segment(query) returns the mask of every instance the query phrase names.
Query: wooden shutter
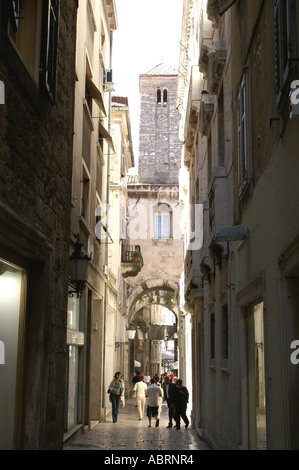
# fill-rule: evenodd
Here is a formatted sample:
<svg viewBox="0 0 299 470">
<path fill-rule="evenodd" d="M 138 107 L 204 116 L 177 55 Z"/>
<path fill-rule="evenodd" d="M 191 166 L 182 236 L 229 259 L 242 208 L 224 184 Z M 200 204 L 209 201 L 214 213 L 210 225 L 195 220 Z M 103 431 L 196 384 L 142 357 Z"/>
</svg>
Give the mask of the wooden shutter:
<svg viewBox="0 0 299 470">
<path fill-rule="evenodd" d="M 56 100 L 56 79 L 57 57 L 58 20 L 59 14 L 59 0 L 44 0 L 43 3 L 42 36 L 41 55 L 41 64 L 40 85 L 47 93 L 52 104 L 54 104 Z"/>
</svg>

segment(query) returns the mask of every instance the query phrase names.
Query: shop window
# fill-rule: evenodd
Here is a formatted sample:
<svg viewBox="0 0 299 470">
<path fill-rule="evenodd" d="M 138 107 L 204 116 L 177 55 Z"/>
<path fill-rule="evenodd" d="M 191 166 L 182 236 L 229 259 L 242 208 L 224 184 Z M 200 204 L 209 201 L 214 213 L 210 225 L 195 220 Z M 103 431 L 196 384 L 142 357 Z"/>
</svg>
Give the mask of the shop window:
<svg viewBox="0 0 299 470">
<path fill-rule="evenodd" d="M 16 448 L 16 423 L 19 422 L 19 416 L 22 364 L 23 337 L 24 333 L 26 277 L 26 271 L 17 266 L 12 264 L 4 259 L 0 259 L 0 369 L 0 448 L 3 450 L 10 450 Z"/>
<path fill-rule="evenodd" d="M 80 383 L 82 376 L 82 360 L 80 363 L 80 356 L 83 350 L 84 342 L 84 335 L 80 327 L 81 320 L 80 315 L 80 298 L 71 295 L 68 299 L 67 324 L 67 344 L 68 354 L 66 368 L 66 396 L 65 419 L 65 432 L 70 431 L 81 422 L 80 404 L 81 396 Z"/>
</svg>

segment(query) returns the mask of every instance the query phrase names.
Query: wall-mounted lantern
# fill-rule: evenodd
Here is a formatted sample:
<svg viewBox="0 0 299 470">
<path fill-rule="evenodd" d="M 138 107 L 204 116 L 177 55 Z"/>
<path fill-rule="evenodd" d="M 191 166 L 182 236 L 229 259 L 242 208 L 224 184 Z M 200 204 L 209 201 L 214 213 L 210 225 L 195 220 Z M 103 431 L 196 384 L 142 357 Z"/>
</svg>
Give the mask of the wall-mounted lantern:
<svg viewBox="0 0 299 470">
<path fill-rule="evenodd" d="M 77 295 L 77 297 L 80 297 L 84 283 L 86 282 L 88 265 L 91 259 L 88 255 L 82 252 L 83 243 L 79 239 L 79 235 L 75 244 L 75 250 L 70 257 L 70 283 L 71 289 L 69 289 L 69 295 L 72 296 L 75 292 Z"/>
<path fill-rule="evenodd" d="M 128 328 L 126 328 L 128 340 L 134 340 L 136 332 L 136 326 L 133 324 L 131 322 Z M 128 345 L 129 343 L 128 341 L 124 342 L 120 342 L 119 341 L 115 342 L 115 347 L 116 349 L 124 345 Z"/>
</svg>

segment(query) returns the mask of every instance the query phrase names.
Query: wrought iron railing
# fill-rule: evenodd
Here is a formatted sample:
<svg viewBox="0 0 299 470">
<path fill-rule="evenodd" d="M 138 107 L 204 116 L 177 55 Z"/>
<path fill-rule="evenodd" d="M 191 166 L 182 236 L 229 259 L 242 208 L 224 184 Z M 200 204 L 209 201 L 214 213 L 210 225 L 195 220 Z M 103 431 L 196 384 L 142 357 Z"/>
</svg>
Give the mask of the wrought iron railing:
<svg viewBox="0 0 299 470">
<path fill-rule="evenodd" d="M 140 246 L 138 245 L 132 245 L 128 244 L 125 242 L 122 243 L 121 258 L 121 263 L 135 263 L 141 267 L 143 267 L 143 258 L 141 252 Z"/>
</svg>

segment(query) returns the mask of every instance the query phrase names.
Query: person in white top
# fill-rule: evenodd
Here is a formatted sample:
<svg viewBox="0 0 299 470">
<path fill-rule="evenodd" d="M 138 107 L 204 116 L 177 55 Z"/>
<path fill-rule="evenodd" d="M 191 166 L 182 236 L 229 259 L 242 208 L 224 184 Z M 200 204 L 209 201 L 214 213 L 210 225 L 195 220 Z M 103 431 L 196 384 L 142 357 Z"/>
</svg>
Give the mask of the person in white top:
<svg viewBox="0 0 299 470">
<path fill-rule="evenodd" d="M 151 377 L 149 374 L 149 372 L 147 372 L 147 373 L 144 377 L 144 381 L 148 387 L 150 385 Z"/>
<path fill-rule="evenodd" d="M 162 387 L 160 382 L 158 381 L 156 381 L 156 385 L 160 387 L 161 391 L 161 393 L 162 395 L 158 397 L 158 419 L 160 419 L 162 409 L 162 405 L 164 396 L 164 391 Z"/>
<path fill-rule="evenodd" d="M 144 379 L 142 375 L 140 375 L 139 380 L 135 385 L 133 389 L 135 393 L 136 397 L 136 400 L 138 415 L 139 420 L 142 420 L 144 416 L 144 410 L 146 399 L 145 392 L 146 394 L 147 386 L 143 379 Z"/>
<path fill-rule="evenodd" d="M 151 385 L 147 388 L 146 395 L 148 398 L 147 414 L 149 421 L 149 425 L 147 426 L 151 427 L 151 418 L 154 417 L 156 421 L 156 422 L 155 426 L 158 427 L 159 425 L 158 408 L 159 404 L 158 399 L 163 396 L 162 395 L 161 388 L 156 385 L 155 384 L 155 380 L 151 378 Z"/>
</svg>

